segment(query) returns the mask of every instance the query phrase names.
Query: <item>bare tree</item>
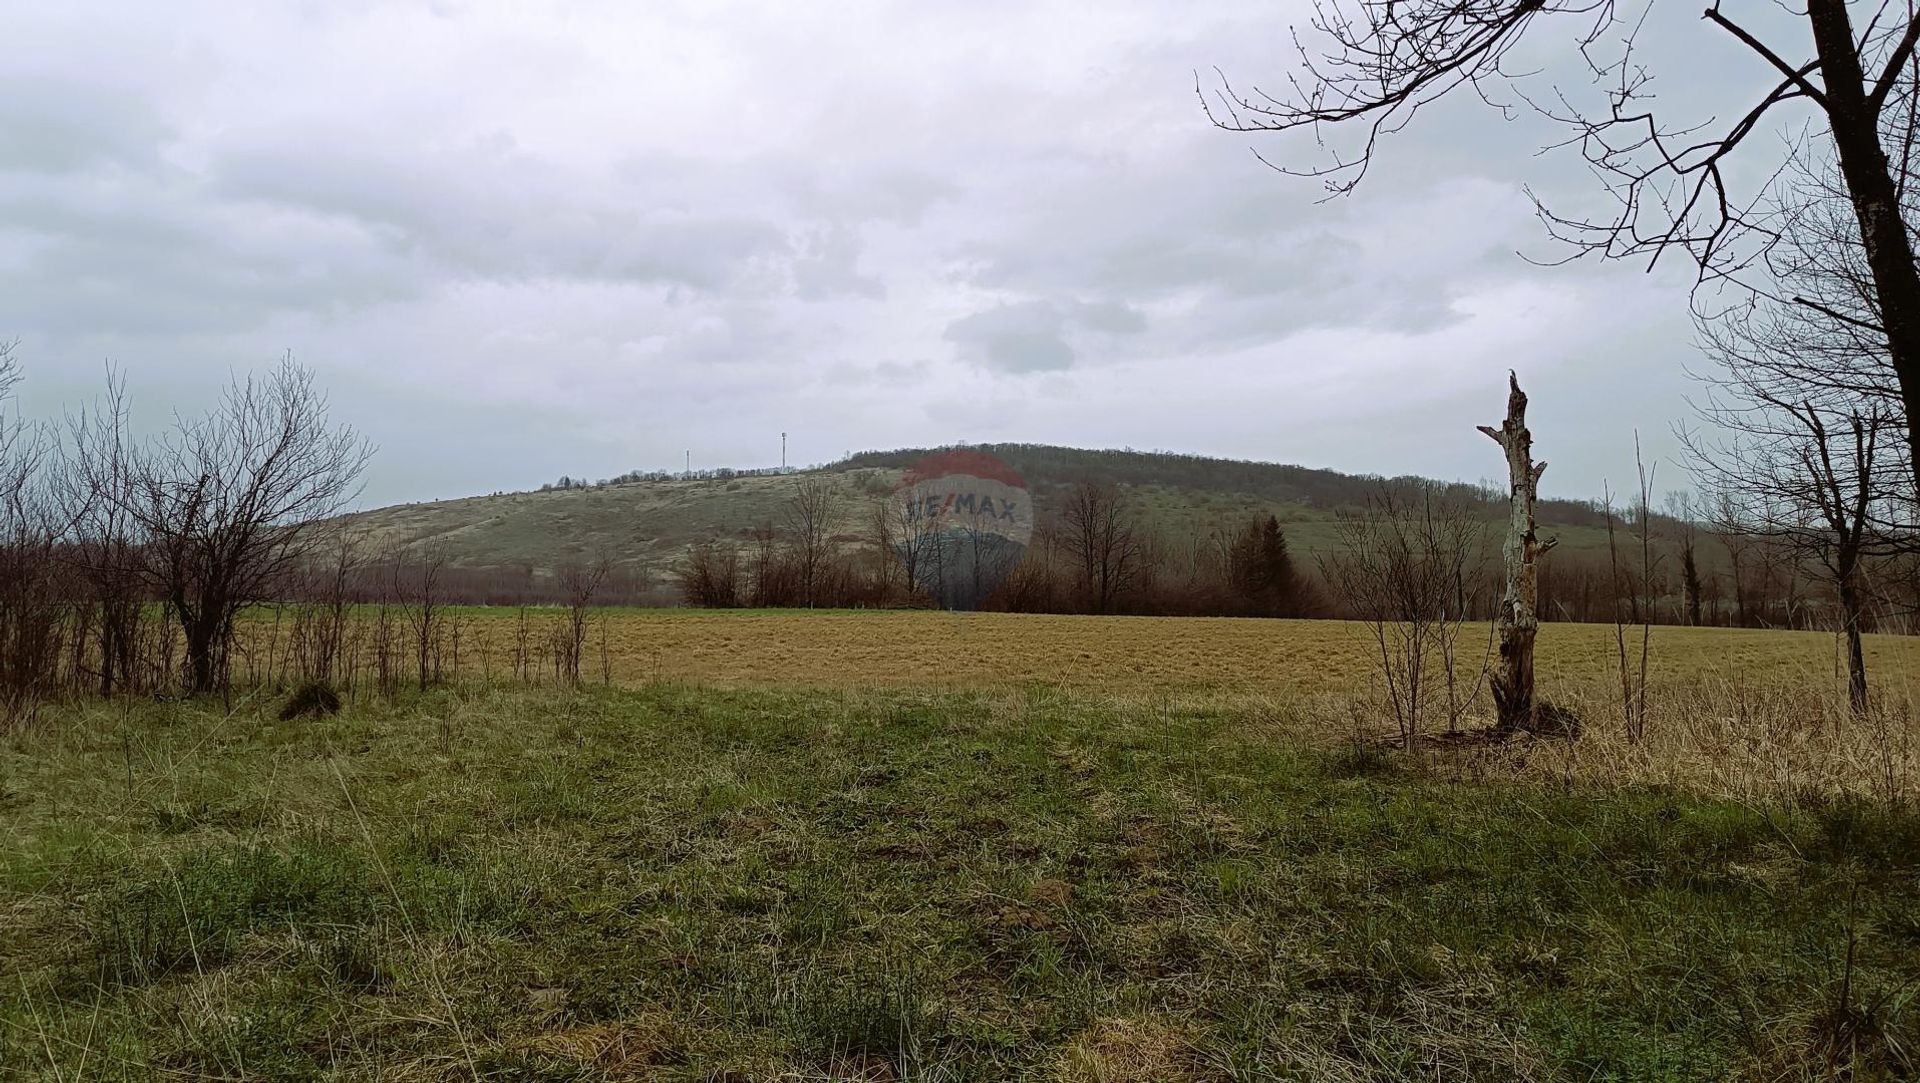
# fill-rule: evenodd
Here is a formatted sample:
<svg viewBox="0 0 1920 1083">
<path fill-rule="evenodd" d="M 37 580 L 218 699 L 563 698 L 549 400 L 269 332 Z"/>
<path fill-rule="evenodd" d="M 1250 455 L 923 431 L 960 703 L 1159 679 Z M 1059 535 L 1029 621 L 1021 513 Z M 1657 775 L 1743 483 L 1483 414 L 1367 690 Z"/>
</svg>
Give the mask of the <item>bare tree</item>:
<svg viewBox="0 0 1920 1083">
<path fill-rule="evenodd" d="M 678 574 L 678 580 L 682 595 L 689 604 L 712 608 L 734 608 L 741 604 L 738 549 L 732 543 L 710 539 L 692 544 Z"/>
<path fill-rule="evenodd" d="M 395 605 L 404 605 L 404 597 L 400 594 L 398 578 L 392 570 L 402 565 L 403 555 L 398 543 L 389 543 L 384 553 L 375 563 L 386 569 L 386 574 L 377 578 L 373 588 L 374 614 L 369 636 L 375 685 L 382 697 L 392 698 L 398 691 L 400 680 L 400 656 L 398 622 L 393 612 Z"/>
<path fill-rule="evenodd" d="M 137 456 L 126 509 L 151 545 L 145 574 L 184 634 L 188 689 L 195 694 L 211 691 L 224 683 L 236 616 L 245 605 L 272 598 L 311 554 L 314 523 L 341 512 L 358 491 L 358 482 L 373 449 L 349 428 L 330 423 L 327 400 L 310 373 L 289 356 L 271 374 L 234 380 L 213 410 L 198 420 L 184 420 Z"/>
<path fill-rule="evenodd" d="M 1023 549 L 1015 546 L 997 529 L 997 518 L 988 503 L 983 501 L 979 506 L 958 513 L 956 517 L 959 539 L 964 546 L 964 584 L 952 600 L 960 602 L 955 608 L 977 611 L 998 590 L 1023 554 Z"/>
<path fill-rule="evenodd" d="M 74 513 L 71 542 L 66 551 L 69 562 L 84 583 L 92 609 L 98 666 L 97 689 L 105 696 L 135 684 L 141 614 L 146 596 L 142 574 L 144 540 L 131 510 L 135 449 L 129 432 L 124 377 L 109 370 L 105 397 L 92 410 L 84 409 L 69 418 L 65 501 Z"/>
<path fill-rule="evenodd" d="M 1706 592 L 1706 579 L 1701 573 L 1697 555 L 1698 526 L 1692 495 L 1682 492 L 1668 494 L 1667 501 L 1668 514 L 1675 521 L 1681 568 L 1681 609 L 1677 615 L 1680 623 L 1689 626 L 1700 626 L 1703 622 L 1704 596 Z"/>
<path fill-rule="evenodd" d="M 349 530 L 334 526 L 323 545 L 315 545 L 316 552 L 325 558 L 308 569 L 305 604 L 297 618 L 295 633 L 297 658 L 303 680 L 332 682 L 338 677 L 351 680 L 345 670 L 351 593 L 359 564 L 358 541 Z"/>
<path fill-rule="evenodd" d="M 1088 481 L 1074 487 L 1064 511 L 1061 538 L 1079 573 L 1081 591 L 1093 613 L 1110 613 L 1138 574 L 1142 542 L 1120 490 L 1111 484 Z"/>
<path fill-rule="evenodd" d="M 883 600 L 891 600 L 897 596 L 911 599 L 927 590 L 926 574 L 932 566 L 931 552 L 939 546 L 936 519 L 924 514 L 916 491 L 909 488 L 884 493 L 873 503 L 869 520 L 869 534 L 879 562 L 874 582 Z"/>
<path fill-rule="evenodd" d="M 799 479 L 786 507 L 786 514 L 795 549 L 803 602 L 809 609 L 816 605 L 827 567 L 832 558 L 831 529 L 839 507 L 839 497 L 831 483 L 823 477 Z"/>
<path fill-rule="evenodd" d="M 62 653 L 62 620 L 67 604 L 57 558 L 58 544 L 71 525 L 71 513 L 61 502 L 49 471 L 57 445 L 45 429 L 14 415 L 0 411 L 0 709 L 2 722 L 17 723 L 32 718 L 40 702 L 55 689 Z M 11 343 L 0 343 L 0 407 L 4 407 L 21 376 Z"/>
<path fill-rule="evenodd" d="M 409 561 L 395 564 L 391 570 L 394 580 L 393 595 L 402 602 L 412 635 L 418 686 L 422 692 L 439 679 L 440 644 L 445 604 L 441 582 L 448 560 L 448 552 L 443 544 L 434 543 L 427 546 Z"/>
<path fill-rule="evenodd" d="M 1861 577 L 1864 561 L 1910 546 L 1916 502 L 1906 444 L 1897 435 L 1915 419 L 1906 410 L 1896 353 L 1887 337 L 1867 329 L 1891 323 L 1871 269 L 1871 255 L 1836 208 L 1835 191 L 1843 185 L 1831 166 L 1795 161 L 1795 179 L 1778 187 L 1773 197 L 1782 226 L 1775 269 L 1778 295 L 1696 319 L 1703 348 L 1714 366 L 1700 413 L 1729 437 L 1717 441 L 1689 435 L 1697 473 L 1718 493 L 1725 518 L 1759 540 L 1763 559 L 1777 553 L 1787 570 L 1787 623 L 1793 624 L 1798 565 L 1811 561 L 1833 589 L 1848 646 L 1849 699 L 1858 711 L 1867 707 L 1867 685 L 1860 637 L 1866 602 Z"/>
<path fill-rule="evenodd" d="M 1739 627 L 1750 627 L 1752 622 L 1749 601 L 1752 592 L 1749 582 L 1753 565 L 1756 540 L 1746 533 L 1747 525 L 1743 520 L 1742 509 L 1727 493 L 1715 493 L 1708 496 L 1711 512 L 1710 531 L 1720 542 L 1727 556 L 1734 597 L 1733 623 Z"/>
<path fill-rule="evenodd" d="M 1884 343 L 1903 407 L 1911 468 L 1920 469 L 1920 267 L 1916 267 L 1909 198 L 1917 140 L 1916 97 L 1920 95 L 1920 0 L 1807 0 L 1794 14 L 1811 34 L 1811 55 L 1772 46 L 1709 0 L 1703 19 L 1748 49 L 1772 86 L 1728 122 L 1675 122 L 1655 115 L 1650 74 L 1634 57 L 1645 11 L 1621 12 L 1611 0 L 1332 0 L 1318 5 L 1309 31 L 1295 34 L 1303 74 L 1292 77 L 1285 93 L 1239 92 L 1225 78 L 1201 96 L 1213 121 L 1236 132 L 1312 131 L 1319 142 L 1330 127 L 1356 128 L 1357 140 L 1322 164 L 1285 170 L 1324 179 L 1334 192 L 1348 192 L 1366 175 L 1381 137 L 1404 128 L 1425 105 L 1460 91 L 1505 106 L 1509 94 L 1567 129 L 1563 145 L 1581 153 L 1615 198 L 1616 211 L 1598 218 L 1568 218 L 1539 206 L 1551 234 L 1573 245 L 1573 253 L 1653 259 L 1672 249 L 1688 253 L 1704 279 L 1735 280 L 1767 255 L 1780 234 L 1757 196 L 1730 188 L 1731 160 L 1780 111 L 1808 105 L 1818 126 L 1815 157 L 1832 162 L 1875 304 L 1861 328 Z M 1560 88 L 1537 88 L 1508 62 L 1535 26 L 1570 23 L 1569 52 L 1604 99 L 1584 107 Z"/>
<path fill-rule="evenodd" d="M 960 577 L 959 561 L 947 527 L 949 520 L 927 502 L 927 493 L 920 489 L 909 489 L 892 495 L 888 514 L 909 592 L 925 597 L 942 606 L 951 605 Z"/>
<path fill-rule="evenodd" d="M 611 572 L 612 566 L 610 558 L 603 554 L 589 561 L 576 554 L 563 563 L 558 570 L 557 577 L 567 609 L 567 618 L 563 634 L 556 642 L 556 654 L 562 675 L 572 683 L 578 684 L 587 633 L 587 619 L 594 599 Z"/>
<path fill-rule="evenodd" d="M 895 597 L 895 567 L 905 568 L 905 557 L 897 551 L 895 521 L 892 505 L 896 497 L 883 497 L 872 505 L 868 521 L 869 538 L 873 554 L 873 587 L 879 603 L 884 605 Z M 900 594 L 911 595 L 913 588 L 910 570 L 906 570 L 906 583 Z"/>
<path fill-rule="evenodd" d="M 523 604 L 518 611 L 513 641 L 512 662 L 516 681 L 532 684 L 536 670 L 534 663 L 531 630 L 527 608 Z"/>
<path fill-rule="evenodd" d="M 1426 725 L 1432 690 L 1426 678 L 1435 654 L 1447 651 L 1469 610 L 1462 590 L 1481 558 L 1485 527 L 1459 503 L 1427 486 L 1409 495 L 1383 483 L 1362 511 L 1343 513 L 1338 523 L 1339 547 L 1322 557 L 1322 573 L 1358 618 L 1365 623 L 1374 640 L 1381 679 L 1404 746 L 1412 748 Z M 1465 708 L 1460 696 L 1449 694 L 1449 726 L 1457 722 L 1456 712 Z"/>
<path fill-rule="evenodd" d="M 1865 711 L 1869 697 L 1862 639 L 1865 593 L 1861 575 L 1865 558 L 1900 551 L 1913 527 L 1904 461 L 1888 449 L 1897 442 L 1898 423 L 1877 405 L 1839 414 L 1806 404 L 1776 406 L 1769 422 L 1748 414 L 1739 440 L 1705 467 L 1711 479 L 1744 511 L 1748 533 L 1776 540 L 1817 564 L 1833 587 L 1847 644 L 1849 699 L 1855 710 Z"/>
<path fill-rule="evenodd" d="M 1866 559 L 1910 548 L 1913 500 L 1908 467 L 1899 451 L 1899 423 L 1884 404 L 1862 398 L 1850 407 L 1785 401 L 1766 387 L 1749 382 L 1734 385 L 1740 400 L 1719 399 L 1711 408 L 1714 421 L 1734 435 L 1712 445 L 1696 438 L 1692 445 L 1696 474 L 1712 487 L 1743 534 L 1777 544 L 1790 556 L 1814 562 L 1833 589 L 1847 646 L 1849 698 L 1855 710 L 1866 710 L 1868 691 L 1862 636 L 1866 600 L 1861 575 Z"/>
<path fill-rule="evenodd" d="M 779 606 L 787 603 L 793 592 L 791 569 L 782 551 L 778 528 L 769 520 L 764 520 L 753 528 L 750 554 L 750 593 L 745 601 L 755 607 Z"/>
<path fill-rule="evenodd" d="M 1655 558 L 1652 547 L 1651 500 L 1653 476 L 1646 467 L 1635 432 L 1635 458 L 1638 485 L 1631 510 L 1640 557 L 1637 575 L 1630 566 L 1623 575 L 1612 493 L 1608 488 L 1602 502 L 1607 530 L 1611 616 L 1614 625 L 1617 669 L 1620 683 L 1624 729 L 1629 742 L 1644 740 L 1648 713 L 1647 693 L 1653 611 Z M 1637 668 L 1629 656 L 1626 628 L 1629 623 L 1639 625 L 1640 635 Z M 1621 609 L 1623 596 L 1627 606 L 1624 615 Z"/>
</svg>

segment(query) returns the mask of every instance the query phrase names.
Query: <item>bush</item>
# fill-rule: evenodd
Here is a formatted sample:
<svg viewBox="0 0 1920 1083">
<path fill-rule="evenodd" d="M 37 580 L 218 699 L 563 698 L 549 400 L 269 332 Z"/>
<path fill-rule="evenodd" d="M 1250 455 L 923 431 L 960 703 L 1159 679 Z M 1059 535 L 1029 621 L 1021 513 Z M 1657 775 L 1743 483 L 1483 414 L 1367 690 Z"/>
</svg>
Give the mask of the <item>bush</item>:
<svg viewBox="0 0 1920 1083">
<path fill-rule="evenodd" d="M 335 716 L 341 709 L 341 700 L 337 692 L 324 680 L 311 680 L 298 687 L 281 709 L 278 716 L 281 721 L 288 721 L 303 717 Z"/>
<path fill-rule="evenodd" d="M 1549 702 L 1542 702 L 1538 705 L 1533 723 L 1528 729 L 1538 736 L 1561 737 L 1571 740 L 1578 738 L 1583 730 L 1582 720 L 1574 710 Z"/>
</svg>

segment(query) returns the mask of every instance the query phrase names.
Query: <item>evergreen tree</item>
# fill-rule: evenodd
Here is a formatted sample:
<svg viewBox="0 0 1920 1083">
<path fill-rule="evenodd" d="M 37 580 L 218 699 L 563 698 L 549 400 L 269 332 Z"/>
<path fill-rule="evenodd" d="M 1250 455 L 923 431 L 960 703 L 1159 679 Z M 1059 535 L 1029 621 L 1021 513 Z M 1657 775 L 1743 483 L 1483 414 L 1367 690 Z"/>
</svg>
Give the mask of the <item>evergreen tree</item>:
<svg viewBox="0 0 1920 1083">
<path fill-rule="evenodd" d="M 1264 521 L 1251 519 L 1235 539 L 1229 550 L 1229 580 L 1239 611 L 1251 616 L 1288 616 L 1297 613 L 1297 580 L 1284 534 L 1276 517 L 1271 515 Z"/>
</svg>

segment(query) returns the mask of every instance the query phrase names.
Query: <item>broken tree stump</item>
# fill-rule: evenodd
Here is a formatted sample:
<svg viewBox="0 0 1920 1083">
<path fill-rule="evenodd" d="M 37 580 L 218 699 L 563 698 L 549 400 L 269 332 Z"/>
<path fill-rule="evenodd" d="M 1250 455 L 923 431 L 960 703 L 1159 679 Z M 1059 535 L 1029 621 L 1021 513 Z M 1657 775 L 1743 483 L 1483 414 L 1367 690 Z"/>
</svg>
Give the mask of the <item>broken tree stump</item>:
<svg viewBox="0 0 1920 1083">
<path fill-rule="evenodd" d="M 1510 391 L 1506 418 L 1498 430 L 1486 425 L 1477 428 L 1503 447 L 1509 470 L 1511 507 L 1509 529 L 1503 548 L 1506 587 L 1498 614 L 1499 664 L 1490 677 L 1499 731 L 1534 730 L 1536 717 L 1534 690 L 1534 648 L 1538 629 L 1537 600 L 1537 558 L 1555 544 L 1553 539 L 1540 543 L 1536 533 L 1535 510 L 1538 482 L 1548 464 L 1531 460 L 1531 435 L 1524 422 L 1528 399 L 1517 383 L 1517 376 L 1510 370 Z"/>
</svg>

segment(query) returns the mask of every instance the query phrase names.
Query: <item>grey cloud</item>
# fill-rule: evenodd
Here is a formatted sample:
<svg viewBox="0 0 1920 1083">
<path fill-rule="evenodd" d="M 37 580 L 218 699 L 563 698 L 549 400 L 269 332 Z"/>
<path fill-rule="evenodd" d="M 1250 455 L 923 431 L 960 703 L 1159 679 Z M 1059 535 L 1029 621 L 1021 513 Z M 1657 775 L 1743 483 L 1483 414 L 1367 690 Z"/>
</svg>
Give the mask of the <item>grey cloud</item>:
<svg viewBox="0 0 1920 1083">
<path fill-rule="evenodd" d="M 858 266 L 861 250 L 858 237 L 851 226 L 839 224 L 808 232 L 798 239 L 796 257 L 791 264 L 795 295 L 805 301 L 823 301 L 839 296 L 855 296 L 878 300 L 885 296 L 885 284 L 880 278 L 861 272 Z"/>
<path fill-rule="evenodd" d="M 15 75 L 0 78 L 0 100 L 9 103 L 0 114 L 0 172 L 70 174 L 94 168 L 116 166 L 144 167 L 155 161 L 172 131 L 147 102 L 134 95 L 90 81 L 46 82 Z"/>
<path fill-rule="evenodd" d="M 1326 205 L 1304 215 L 1269 174 L 1264 191 L 1209 161 L 1222 150 L 1195 137 L 1197 152 L 1175 160 L 1195 173 L 1188 181 L 1173 170 L 1132 173 L 1121 183 L 1069 187 L 1035 206 L 1015 231 L 967 246 L 968 281 L 975 286 L 1033 293 L 1062 292 L 1143 300 L 1183 299 L 1192 319 L 1168 321 L 1167 331 L 1188 348 L 1229 348 L 1314 327 L 1359 326 L 1432 331 L 1458 318 L 1451 302 L 1487 281 L 1527 273 L 1512 251 L 1536 227 L 1517 187 L 1485 181 L 1448 180 L 1410 198 Z M 1170 203 L 1165 194 L 1184 185 L 1196 198 Z"/>
<path fill-rule="evenodd" d="M 1126 304 L 1114 301 L 1097 302 L 1075 302 L 1067 311 L 1073 320 L 1090 329 L 1111 334 L 1134 334 L 1144 331 L 1148 325 L 1144 315 Z"/>
<path fill-rule="evenodd" d="M 929 209 L 960 194 L 957 183 L 914 166 L 888 165 L 869 173 L 850 171 L 844 164 L 769 161 L 762 164 L 782 178 L 798 208 L 809 214 L 840 221 L 878 221 L 910 226 L 920 222 Z"/>
<path fill-rule="evenodd" d="M 506 140 L 484 140 L 423 155 L 403 155 L 394 149 L 361 148 L 342 138 L 338 150 L 317 160 L 303 146 L 245 147 L 226 155 L 214 167 L 217 189 L 230 198 L 260 201 L 357 221 L 389 247 L 439 264 L 452 273 L 490 279 L 563 278 L 649 282 L 706 290 L 721 290 L 749 275 L 753 262 L 789 254 L 785 231 L 764 218 L 690 207 L 637 185 L 592 185 L 593 179 L 565 174 L 530 157 Z"/>
<path fill-rule="evenodd" d="M 983 311 L 955 320 L 947 326 L 944 337 L 960 346 L 963 352 L 994 368 L 1014 373 L 1065 369 L 1071 367 L 1075 359 L 1074 349 L 1064 339 L 1065 320 L 1055 307 L 1043 301 L 1028 301 Z"/>
<path fill-rule="evenodd" d="M 78 185 L 58 178 L 0 180 L 0 252 L 14 252 L 14 258 L 0 261 L 0 322 L 15 330 L 87 335 L 107 333 L 192 333 L 258 326 L 279 311 L 335 312 L 418 297 L 425 286 L 417 273 L 372 246 L 363 232 L 335 223 L 206 202 L 190 181 L 160 172 Z M 134 211 L 136 195 L 145 205 Z"/>
<path fill-rule="evenodd" d="M 906 5 L 853 16 L 818 6 L 453 5 L 439 14 L 403 4 L 257 3 L 244 20 L 213 4 L 102 8 L 76 3 L 0 9 L 17 68 L 0 87 L 0 338 L 20 334 L 36 402 L 92 392 L 103 355 L 127 365 L 159 412 L 290 346 L 320 369 L 340 411 L 383 445 L 368 499 L 441 495 L 681 462 L 772 463 L 784 430 L 802 462 L 856 447 L 1006 438 L 1139 446 L 1320 461 L 1363 388 L 1373 429 L 1393 436 L 1333 466 L 1480 475 L 1488 466 L 1458 390 L 1486 370 L 1485 398 L 1497 414 L 1505 366 L 1537 374 L 1542 447 L 1560 492 L 1596 491 L 1606 441 L 1562 403 L 1656 433 L 1686 408 L 1668 375 L 1689 338 L 1679 294 L 1623 268 L 1534 269 L 1513 255 L 1544 248 L 1521 183 L 1567 200 L 1592 187 L 1576 162 L 1532 157 L 1545 133 L 1468 101 L 1446 102 L 1389 143 L 1378 174 L 1354 198 L 1317 205 L 1318 187 L 1264 170 L 1247 151 L 1311 152 L 1311 137 L 1282 145 L 1210 129 L 1192 97 L 1192 72 L 1213 67 L 1272 85 L 1288 65 L 1287 28 L 1311 7 L 1244 0 L 1208 6 Z M 1747 58 L 1708 50 L 1657 66 L 1674 91 L 1740 97 L 1756 75 Z M 1659 42 L 1702 42 L 1688 15 L 1662 10 Z M 1675 308 L 1622 322 L 1659 297 Z"/>
<path fill-rule="evenodd" d="M 1112 334 L 1133 334 L 1145 329 L 1144 317 L 1119 302 L 1070 302 L 1064 305 L 1037 299 L 1000 305 L 950 322 L 943 337 L 959 346 L 966 355 L 996 369 L 1012 373 L 1064 370 L 1073 366 L 1078 354 L 1068 337 L 1077 328 Z"/>
</svg>

